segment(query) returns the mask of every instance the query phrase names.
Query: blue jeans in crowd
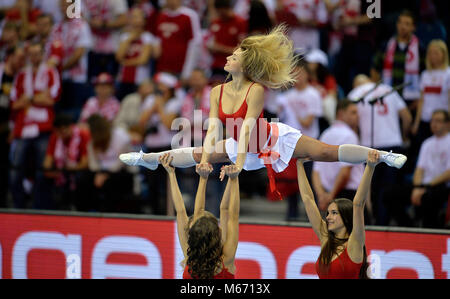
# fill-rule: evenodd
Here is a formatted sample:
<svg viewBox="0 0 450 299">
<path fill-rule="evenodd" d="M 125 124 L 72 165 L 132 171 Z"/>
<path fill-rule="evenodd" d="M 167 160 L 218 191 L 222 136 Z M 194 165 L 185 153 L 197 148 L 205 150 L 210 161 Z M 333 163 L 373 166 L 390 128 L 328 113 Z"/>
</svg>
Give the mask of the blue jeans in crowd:
<svg viewBox="0 0 450 299">
<path fill-rule="evenodd" d="M 49 133 L 41 133 L 38 137 L 27 139 L 15 139 L 11 145 L 10 154 L 10 163 L 11 167 L 10 172 L 10 190 L 13 198 L 14 208 L 26 208 L 26 196 L 23 184 L 24 179 L 29 176 L 34 181 L 33 188 L 33 202 L 32 207 L 35 209 L 53 209 L 53 204 L 51 201 L 50 191 L 47 184 L 45 182 L 45 178 L 43 174 L 42 167 L 46 152 L 49 138 Z"/>
</svg>

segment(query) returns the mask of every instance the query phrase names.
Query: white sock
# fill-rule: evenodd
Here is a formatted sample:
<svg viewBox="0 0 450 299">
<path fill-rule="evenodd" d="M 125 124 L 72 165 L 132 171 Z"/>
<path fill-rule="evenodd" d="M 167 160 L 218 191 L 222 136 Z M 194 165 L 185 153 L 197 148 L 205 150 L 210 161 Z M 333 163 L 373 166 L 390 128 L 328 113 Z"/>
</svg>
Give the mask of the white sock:
<svg viewBox="0 0 450 299">
<path fill-rule="evenodd" d="M 338 157 L 339 161 L 344 162 L 355 164 L 363 163 L 367 161 L 369 151 L 373 149 L 367 147 L 351 144 L 346 144 L 339 146 L 338 155 Z M 382 155 L 386 154 L 388 153 L 384 151 L 380 151 L 378 152 Z"/>
<path fill-rule="evenodd" d="M 169 153 L 173 158 L 171 165 L 177 168 L 188 168 L 196 165 L 197 163 L 193 156 L 194 147 L 189 147 L 187 148 L 183 148 L 177 149 L 156 153 L 152 153 L 144 154 L 142 158 L 145 161 L 149 163 L 158 163 L 159 157 L 164 154 Z"/>
</svg>

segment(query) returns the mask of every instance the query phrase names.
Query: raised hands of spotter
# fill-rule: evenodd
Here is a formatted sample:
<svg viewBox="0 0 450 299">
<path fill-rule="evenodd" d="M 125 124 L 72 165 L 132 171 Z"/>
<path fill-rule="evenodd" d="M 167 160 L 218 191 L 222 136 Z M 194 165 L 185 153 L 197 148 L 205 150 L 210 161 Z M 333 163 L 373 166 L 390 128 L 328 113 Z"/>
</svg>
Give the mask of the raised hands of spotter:
<svg viewBox="0 0 450 299">
<path fill-rule="evenodd" d="M 211 164 L 207 163 L 202 163 L 204 164 L 197 164 L 196 167 L 196 171 L 200 176 L 204 178 L 208 178 L 208 177 L 213 170 L 213 168 Z"/>
<path fill-rule="evenodd" d="M 176 170 L 175 169 L 171 164 L 171 163 L 173 160 L 173 156 L 172 156 L 168 153 L 164 154 L 159 157 L 159 163 L 165 168 L 168 173 L 172 173 Z"/>
<path fill-rule="evenodd" d="M 376 150 L 370 150 L 368 154 L 367 165 L 371 167 L 375 167 L 379 162 L 380 164 L 380 155 L 378 151 Z"/>
<path fill-rule="evenodd" d="M 221 168 L 220 176 L 219 177 L 222 182 L 225 177 L 226 175 L 233 179 L 238 177 L 241 170 L 235 165 L 226 165 Z"/>
</svg>

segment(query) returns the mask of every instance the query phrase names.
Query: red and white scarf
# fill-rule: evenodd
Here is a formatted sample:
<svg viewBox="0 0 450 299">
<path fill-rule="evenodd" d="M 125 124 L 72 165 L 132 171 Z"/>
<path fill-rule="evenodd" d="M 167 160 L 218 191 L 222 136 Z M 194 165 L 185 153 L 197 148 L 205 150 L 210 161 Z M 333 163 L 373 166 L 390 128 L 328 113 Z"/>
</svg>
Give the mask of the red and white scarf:
<svg viewBox="0 0 450 299">
<path fill-rule="evenodd" d="M 63 142 L 62 138 L 58 138 L 55 145 L 54 156 L 55 165 L 57 169 L 62 169 L 69 164 L 74 164 L 78 163 L 79 157 L 81 153 L 79 148 L 82 140 L 81 135 L 81 129 L 73 125 L 72 130 L 72 136 L 67 146 Z"/>
<path fill-rule="evenodd" d="M 419 40 L 414 34 L 408 46 L 405 64 L 405 69 L 404 84 L 408 83 L 410 84 L 403 89 L 403 97 L 406 99 L 418 99 L 420 95 L 419 79 L 420 69 Z M 392 86 L 392 75 L 393 71 L 394 57 L 397 47 L 397 40 L 395 36 L 389 40 L 387 47 L 384 63 L 383 72 L 383 82 L 388 85 Z"/>
</svg>

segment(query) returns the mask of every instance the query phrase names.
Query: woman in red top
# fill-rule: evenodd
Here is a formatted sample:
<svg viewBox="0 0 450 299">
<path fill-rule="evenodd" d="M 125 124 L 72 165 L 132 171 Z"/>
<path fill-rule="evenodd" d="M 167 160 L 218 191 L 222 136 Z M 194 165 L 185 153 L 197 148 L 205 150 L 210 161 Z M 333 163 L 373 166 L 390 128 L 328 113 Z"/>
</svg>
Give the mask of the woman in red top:
<svg viewBox="0 0 450 299">
<path fill-rule="evenodd" d="M 178 236 L 184 257 L 182 264 L 185 268 L 183 274 L 184 280 L 193 278 L 200 279 L 233 279 L 236 269 L 234 263 L 238 242 L 240 198 L 239 191 L 238 172 L 235 165 L 223 166 L 220 176 L 222 180 L 226 174 L 229 178 L 222 200 L 220 210 L 220 225 L 215 216 L 205 210 L 205 196 L 207 179 L 212 170 L 211 164 L 197 165 L 197 171 L 200 176 L 199 184 L 195 200 L 194 215 L 188 218 L 179 188 L 172 163 L 173 158 L 167 153 L 160 157 L 160 162 L 167 171 L 169 176 L 170 190 L 176 211 Z"/>
<path fill-rule="evenodd" d="M 316 270 L 320 279 L 361 279 L 368 278 L 367 271 L 368 265 L 365 244 L 364 211 L 364 206 L 369 192 L 371 181 L 375 167 L 379 162 L 379 154 L 377 150 L 371 150 L 368 154 L 367 165 L 361 181 L 353 201 L 343 198 L 332 200 L 328 206 L 326 220 L 323 220 L 314 199 L 314 196 L 305 173 L 303 165 L 304 160 L 297 161 L 298 178 L 298 182 L 302 200 L 305 206 L 306 212 L 313 229 L 320 241 L 321 245 L 321 252 L 316 263 Z"/>
<path fill-rule="evenodd" d="M 365 163 L 370 148 L 351 144 L 339 145 L 328 145 L 308 136 L 303 135 L 299 131 L 281 123 L 268 123 L 262 118 L 265 88 L 280 88 L 290 86 L 296 81 L 298 70 L 304 63 L 294 55 L 292 41 L 286 36 L 284 26 L 279 26 L 267 35 L 259 35 L 247 37 L 227 60 L 224 68 L 232 77 L 231 81 L 213 88 L 210 95 L 210 104 L 209 127 L 202 147 L 174 149 L 170 151 L 174 159 L 172 165 L 176 167 L 190 167 L 197 164 L 233 162 L 240 170 L 254 170 L 267 166 L 271 190 L 276 192 L 273 171 L 282 172 L 288 165 L 291 158 L 309 158 L 316 161 L 332 162 Z M 129 153 L 120 155 L 120 160 L 129 165 L 141 165 L 153 170 L 157 168 L 159 158 L 163 153 L 153 153 L 145 154 L 141 151 L 140 153 Z M 407 156 L 380 151 L 380 160 L 397 168 L 403 167 Z M 231 138 L 221 140 L 222 123 L 226 125 Z M 275 193 L 280 200 L 279 193 Z"/>
</svg>

